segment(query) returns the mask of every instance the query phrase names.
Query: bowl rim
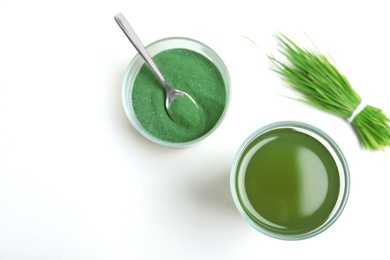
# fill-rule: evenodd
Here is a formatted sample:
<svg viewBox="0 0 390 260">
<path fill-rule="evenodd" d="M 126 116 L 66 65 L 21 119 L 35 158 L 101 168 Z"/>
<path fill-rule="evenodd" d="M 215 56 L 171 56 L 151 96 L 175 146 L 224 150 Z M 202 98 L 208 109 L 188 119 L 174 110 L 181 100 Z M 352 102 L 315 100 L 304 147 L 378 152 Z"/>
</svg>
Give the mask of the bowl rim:
<svg viewBox="0 0 390 260">
<path fill-rule="evenodd" d="M 349 168 L 345 157 L 340 148 L 330 136 L 318 128 L 310 124 L 298 121 L 278 121 L 264 126 L 255 131 L 242 143 L 235 156 L 231 170 L 230 181 L 231 194 L 234 202 L 239 212 L 246 221 L 254 228 L 258 231 L 270 237 L 271 237 L 283 240 L 303 240 L 318 235 L 330 227 L 339 217 L 343 211 L 348 200 L 350 187 L 350 177 Z M 332 155 L 336 162 L 340 179 L 340 189 L 338 199 L 330 215 L 323 224 L 314 229 L 304 233 L 291 235 L 278 233 L 264 228 L 256 223 L 246 211 L 240 198 L 238 185 L 237 185 L 239 161 L 245 150 L 257 137 L 276 129 L 293 129 L 309 135 L 322 143 Z"/>
<path fill-rule="evenodd" d="M 213 127 L 205 134 L 193 140 L 184 142 L 171 142 L 164 140 L 158 138 L 146 131 L 138 120 L 132 108 L 131 96 L 132 86 L 132 82 L 128 82 L 136 78 L 131 73 L 138 74 L 139 70 L 145 62 L 141 56 L 137 53 L 130 62 L 124 74 L 121 87 L 121 94 L 122 106 L 129 121 L 138 132 L 152 142 L 169 147 L 178 148 L 191 146 L 204 140 L 213 133 L 221 124 L 225 118 L 230 104 L 231 94 L 231 81 L 229 72 L 226 65 L 218 54 L 209 46 L 197 40 L 186 37 L 167 37 L 155 41 L 149 44 L 145 47 L 151 54 L 152 56 L 160 52 L 172 48 L 162 48 L 159 52 L 154 53 L 153 49 L 158 47 L 160 45 L 168 44 L 173 42 L 176 44 L 189 44 L 186 46 L 181 48 L 183 48 L 195 51 L 209 59 L 219 70 L 223 79 L 226 93 L 226 97 L 224 109 L 219 119 Z M 190 48 L 191 44 L 196 47 Z M 175 48 L 179 48 L 179 47 L 172 47 Z"/>
</svg>

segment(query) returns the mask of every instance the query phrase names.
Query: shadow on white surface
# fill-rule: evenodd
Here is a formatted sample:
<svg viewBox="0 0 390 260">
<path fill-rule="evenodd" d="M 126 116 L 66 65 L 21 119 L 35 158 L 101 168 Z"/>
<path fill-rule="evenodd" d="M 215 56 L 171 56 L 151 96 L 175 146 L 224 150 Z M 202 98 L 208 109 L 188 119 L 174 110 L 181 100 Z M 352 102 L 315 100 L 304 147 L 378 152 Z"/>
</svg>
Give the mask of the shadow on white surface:
<svg viewBox="0 0 390 260">
<path fill-rule="evenodd" d="M 199 181 L 194 181 L 189 188 L 190 195 L 194 201 L 198 204 L 202 204 L 202 207 L 208 208 L 216 214 L 219 214 L 225 218 L 228 217 L 235 217 L 239 216 L 236 208 L 233 201 L 230 190 L 230 168 L 226 166 L 218 171 L 216 171 L 207 173 L 208 176 Z"/>
</svg>

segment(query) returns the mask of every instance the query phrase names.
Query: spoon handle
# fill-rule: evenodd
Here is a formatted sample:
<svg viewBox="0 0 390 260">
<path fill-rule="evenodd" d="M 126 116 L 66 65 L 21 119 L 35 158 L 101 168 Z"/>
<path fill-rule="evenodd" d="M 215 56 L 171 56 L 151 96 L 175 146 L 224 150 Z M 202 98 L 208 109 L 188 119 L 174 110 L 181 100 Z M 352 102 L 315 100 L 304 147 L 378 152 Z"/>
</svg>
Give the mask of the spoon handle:
<svg viewBox="0 0 390 260">
<path fill-rule="evenodd" d="M 114 18 L 117 23 L 127 37 L 145 61 L 150 67 L 155 74 L 165 87 L 165 80 L 158 68 L 155 64 L 151 57 L 142 43 L 122 13 L 118 13 Z"/>
</svg>

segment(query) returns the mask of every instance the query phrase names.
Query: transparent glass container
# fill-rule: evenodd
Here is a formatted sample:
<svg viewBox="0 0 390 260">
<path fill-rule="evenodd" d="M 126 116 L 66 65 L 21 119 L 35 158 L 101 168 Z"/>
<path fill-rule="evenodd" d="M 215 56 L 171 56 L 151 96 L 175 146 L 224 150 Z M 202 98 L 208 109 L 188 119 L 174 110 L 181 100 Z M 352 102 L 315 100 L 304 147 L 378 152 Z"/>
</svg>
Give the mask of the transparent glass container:
<svg viewBox="0 0 390 260">
<path fill-rule="evenodd" d="M 137 54 L 130 63 L 125 73 L 122 85 L 122 93 L 121 93 L 124 110 L 129 120 L 136 130 L 148 139 L 158 144 L 171 147 L 186 147 L 197 143 L 203 140 L 212 134 L 221 124 L 226 114 L 230 100 L 231 86 L 230 77 L 227 68 L 221 58 L 208 46 L 198 41 L 189 38 L 179 37 L 163 38 L 145 47 L 152 57 L 161 52 L 166 50 L 178 48 L 186 49 L 197 52 L 207 58 L 218 68 L 223 80 L 226 93 L 226 100 L 224 109 L 219 119 L 213 127 L 208 132 L 196 139 L 184 142 L 171 142 L 164 140 L 162 140 L 151 134 L 146 130 L 139 121 L 134 111 L 132 100 L 132 91 L 135 80 L 141 68 L 145 63 L 141 56 Z"/>
<path fill-rule="evenodd" d="M 257 230 L 266 235 L 275 238 L 285 240 L 300 240 L 309 238 L 319 234 L 328 228 L 335 222 L 342 212 L 348 199 L 350 183 L 349 170 L 345 157 L 338 146 L 329 136 L 319 129 L 311 125 L 305 123 L 293 121 L 282 121 L 267 125 L 257 130 L 245 140 L 239 149 L 234 160 L 231 171 L 231 177 L 230 181 L 232 197 L 239 212 L 249 224 Z M 326 148 L 322 150 L 329 152 L 328 157 L 333 159 L 337 169 L 338 177 L 338 185 L 334 185 L 338 193 L 334 192 L 333 201 L 327 215 L 321 216 L 321 222 L 317 226 L 308 228 L 301 231 L 290 232 L 283 226 L 278 227 L 270 223 L 269 219 L 264 218 L 262 214 L 259 210 L 255 210 L 247 196 L 247 192 L 249 179 L 246 179 L 250 160 L 253 158 L 255 153 L 269 144 L 264 136 L 272 136 L 272 131 L 285 129 L 298 132 L 316 140 Z M 285 195 L 279 197 L 278 194 L 273 193 L 271 189 L 269 193 L 265 192 L 253 193 L 262 196 L 271 196 L 266 199 L 275 200 L 279 200 L 277 206 L 284 207 L 280 212 L 284 210 L 287 216 L 289 207 L 286 203 L 291 201 L 287 198 L 284 202 L 283 200 Z M 309 187 L 305 192 L 302 198 L 307 201 L 319 194 L 315 188 Z M 266 172 L 266 174 L 274 174 L 275 171 L 267 169 L 261 169 L 264 164 L 256 164 L 256 171 Z M 272 184 L 263 182 L 259 187 L 268 187 Z M 302 160 L 310 165 L 312 160 Z M 291 181 L 281 177 L 281 182 Z M 278 161 L 277 164 L 283 164 L 283 161 Z M 325 185 L 332 185 L 330 182 Z M 263 198 L 259 201 L 266 201 Z M 267 155 L 268 150 L 264 150 Z M 332 178 L 337 180 L 337 176 Z M 305 226 L 307 222 L 302 222 Z M 301 181 L 305 182 L 304 177 Z"/>
</svg>

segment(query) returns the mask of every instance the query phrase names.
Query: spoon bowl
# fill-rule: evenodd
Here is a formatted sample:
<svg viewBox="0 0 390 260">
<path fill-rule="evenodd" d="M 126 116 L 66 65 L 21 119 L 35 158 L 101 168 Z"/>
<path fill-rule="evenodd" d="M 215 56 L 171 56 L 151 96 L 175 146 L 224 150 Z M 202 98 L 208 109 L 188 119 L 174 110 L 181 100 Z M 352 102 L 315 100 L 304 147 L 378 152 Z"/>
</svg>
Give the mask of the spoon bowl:
<svg viewBox="0 0 390 260">
<path fill-rule="evenodd" d="M 151 69 L 156 76 L 160 82 L 165 91 L 166 96 L 165 97 L 165 108 L 169 116 L 174 120 L 169 110 L 170 106 L 175 98 L 180 96 L 187 97 L 197 108 L 197 104 L 193 98 L 187 93 L 183 91 L 176 89 L 169 85 L 156 65 L 148 52 L 126 19 L 122 13 L 118 13 L 114 18 L 117 23 L 127 37 L 136 49 L 140 55 Z"/>
</svg>

